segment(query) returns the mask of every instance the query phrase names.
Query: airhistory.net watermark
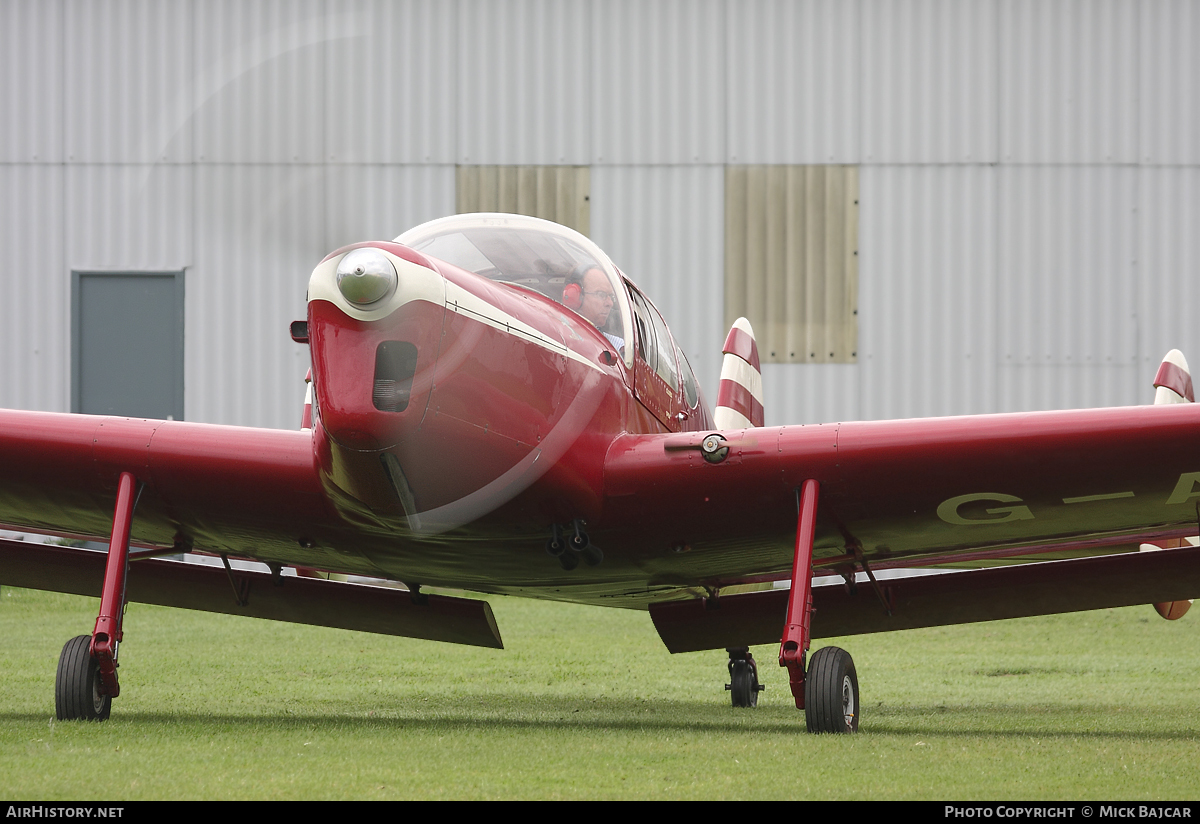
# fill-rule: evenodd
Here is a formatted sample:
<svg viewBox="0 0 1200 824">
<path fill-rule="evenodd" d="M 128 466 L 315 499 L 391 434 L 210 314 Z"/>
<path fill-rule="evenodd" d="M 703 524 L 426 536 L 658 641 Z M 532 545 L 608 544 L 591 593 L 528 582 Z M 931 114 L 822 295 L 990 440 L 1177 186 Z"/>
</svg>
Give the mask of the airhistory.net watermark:
<svg viewBox="0 0 1200 824">
<path fill-rule="evenodd" d="M 124 807 L 94 806 L 56 806 L 31 804 L 29 805 L 8 805 L 6 811 L 5 818 L 61 818 L 98 819 L 121 818 L 124 812 Z"/>
</svg>

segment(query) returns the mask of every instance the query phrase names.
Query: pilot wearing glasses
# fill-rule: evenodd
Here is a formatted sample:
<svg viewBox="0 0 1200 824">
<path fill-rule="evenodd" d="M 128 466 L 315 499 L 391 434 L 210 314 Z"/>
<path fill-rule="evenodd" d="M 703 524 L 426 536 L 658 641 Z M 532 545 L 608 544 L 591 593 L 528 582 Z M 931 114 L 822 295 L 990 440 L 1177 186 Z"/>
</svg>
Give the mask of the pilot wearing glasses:
<svg viewBox="0 0 1200 824">
<path fill-rule="evenodd" d="M 581 315 L 595 326 L 619 352 L 624 348 L 624 340 L 604 330 L 614 308 L 616 297 L 611 290 L 611 285 L 607 277 L 595 264 L 585 263 L 577 267 L 566 277 L 563 295 L 563 303 Z"/>
</svg>

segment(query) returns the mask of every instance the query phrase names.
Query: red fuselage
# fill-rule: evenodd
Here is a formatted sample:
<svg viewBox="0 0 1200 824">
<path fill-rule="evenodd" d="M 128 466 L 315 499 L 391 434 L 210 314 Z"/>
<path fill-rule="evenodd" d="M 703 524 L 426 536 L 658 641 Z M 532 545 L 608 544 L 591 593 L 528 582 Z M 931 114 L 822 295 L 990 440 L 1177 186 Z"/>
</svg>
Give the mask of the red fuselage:
<svg viewBox="0 0 1200 824">
<path fill-rule="evenodd" d="M 324 485 L 346 519 L 372 529 L 389 531 L 406 543 L 495 542 L 497 546 L 525 539 L 541 551 L 555 526 L 579 521 L 604 527 L 604 460 L 618 435 L 711 429 L 712 420 L 702 403 L 689 410 L 681 392 L 638 372 L 640 360 L 631 371 L 612 343 L 581 316 L 535 291 L 477 276 L 390 242 L 368 244 L 424 268 L 443 282 L 444 301 L 399 298 L 397 309 L 373 321 L 352 318 L 336 300 L 310 299 L 308 325 L 313 364 L 315 448 Z M 401 345 L 414 354 L 406 403 L 398 410 L 380 409 L 375 393 L 381 347 Z M 655 412 L 646 407 L 634 389 L 639 378 Z M 554 572 L 554 561 L 546 557 L 546 571 Z"/>
</svg>

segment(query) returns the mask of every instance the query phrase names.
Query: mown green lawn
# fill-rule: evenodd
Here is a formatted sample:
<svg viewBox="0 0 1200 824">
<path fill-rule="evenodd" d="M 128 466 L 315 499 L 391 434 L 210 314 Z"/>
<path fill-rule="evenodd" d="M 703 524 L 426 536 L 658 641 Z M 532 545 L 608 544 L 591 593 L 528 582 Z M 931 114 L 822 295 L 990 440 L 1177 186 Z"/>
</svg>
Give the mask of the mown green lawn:
<svg viewBox="0 0 1200 824">
<path fill-rule="evenodd" d="M 491 601 L 508 649 L 492 651 L 137 605 L 128 608 L 121 672 L 122 690 L 107 724 L 54 721 L 53 683 L 57 656 L 67 638 L 92 630 L 96 600 L 3 587 L 0 601 L 0 795 L 4 800 L 538 798 L 1195 799 L 1200 793 L 1200 614 L 1165 623 L 1148 607 L 851 638 L 836 642 L 853 653 L 862 686 L 862 732 L 856 736 L 807 736 L 771 647 L 755 648 L 766 690 L 756 710 L 734 710 L 728 705 L 723 651 L 670 656 L 644 613 L 497 598 Z"/>
</svg>

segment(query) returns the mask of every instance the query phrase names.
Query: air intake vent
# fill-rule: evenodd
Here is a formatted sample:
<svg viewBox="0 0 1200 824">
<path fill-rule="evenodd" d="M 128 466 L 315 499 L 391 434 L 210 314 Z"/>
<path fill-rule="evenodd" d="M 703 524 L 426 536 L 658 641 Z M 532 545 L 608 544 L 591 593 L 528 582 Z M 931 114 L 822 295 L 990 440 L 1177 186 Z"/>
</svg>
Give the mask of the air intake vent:
<svg viewBox="0 0 1200 824">
<path fill-rule="evenodd" d="M 413 344 L 401 341 L 387 341 L 380 344 L 376 353 L 373 394 L 373 404 L 378 410 L 390 412 L 401 412 L 407 407 L 417 360 L 417 349 Z"/>
</svg>

